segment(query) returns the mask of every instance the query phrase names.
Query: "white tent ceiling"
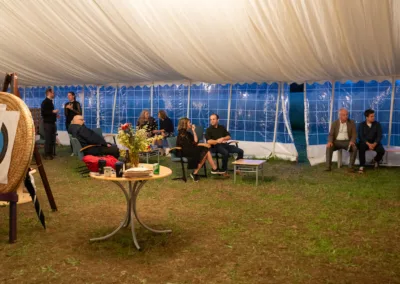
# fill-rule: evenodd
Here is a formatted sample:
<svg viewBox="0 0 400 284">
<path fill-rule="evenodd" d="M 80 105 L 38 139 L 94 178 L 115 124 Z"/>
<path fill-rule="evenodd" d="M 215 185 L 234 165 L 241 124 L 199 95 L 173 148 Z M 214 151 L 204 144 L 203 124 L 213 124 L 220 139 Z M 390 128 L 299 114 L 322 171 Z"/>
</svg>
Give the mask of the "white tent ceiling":
<svg viewBox="0 0 400 284">
<path fill-rule="evenodd" d="M 20 84 L 31 85 L 134 83 L 138 82 L 186 80 L 223 83 L 232 82 L 291 81 L 303 82 L 307 81 L 386 78 L 398 74 L 400 69 L 400 1 L 396 0 L 228 0 L 142 0 L 108 1 L 70 0 L 60 1 L 9 0 L 0 2 L 0 73 L 19 72 Z"/>
</svg>

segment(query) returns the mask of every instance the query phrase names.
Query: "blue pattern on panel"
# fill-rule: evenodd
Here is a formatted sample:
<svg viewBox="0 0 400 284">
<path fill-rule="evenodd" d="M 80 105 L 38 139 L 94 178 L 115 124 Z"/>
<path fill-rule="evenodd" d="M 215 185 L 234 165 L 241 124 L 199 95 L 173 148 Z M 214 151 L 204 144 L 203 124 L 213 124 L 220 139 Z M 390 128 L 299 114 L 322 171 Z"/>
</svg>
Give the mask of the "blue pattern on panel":
<svg viewBox="0 0 400 284">
<path fill-rule="evenodd" d="M 183 85 L 175 85 L 167 86 L 169 85 L 159 86 L 154 86 L 153 101 L 153 113 L 156 120 L 158 120 L 157 115 L 159 110 L 165 110 L 168 116 L 173 122 L 175 129 L 176 134 L 179 119 L 187 116 L 188 90 L 188 86 L 181 84 Z"/>
<path fill-rule="evenodd" d="M 290 108 L 289 97 L 290 87 L 287 83 L 283 85 L 282 96 L 283 96 L 280 100 L 279 105 L 278 122 L 277 129 L 276 142 L 285 143 L 292 143 L 294 142 L 292 138 L 289 133 L 289 129 L 291 133 L 291 128 L 289 114 Z M 286 118 L 286 123 L 285 121 Z M 287 128 L 289 127 L 290 129 Z"/>
<path fill-rule="evenodd" d="M 255 83 L 251 84 L 235 84 L 232 88 L 232 95 L 230 117 L 230 132 L 233 139 L 244 141 L 271 142 L 273 141 L 275 124 L 276 102 L 278 94 L 278 83 L 269 84 L 265 83 L 259 84 Z"/>
<path fill-rule="evenodd" d="M 84 90 L 84 113 L 85 125 L 89 128 L 94 129 L 92 128 L 97 128 L 97 86 L 89 85 L 85 85 Z"/>
<path fill-rule="evenodd" d="M 204 83 L 199 84 L 191 86 L 190 101 L 190 118 L 193 124 L 202 125 L 205 129 L 209 127 L 209 116 L 214 113 L 219 115 L 220 118 L 219 123 L 222 125 L 227 126 L 228 111 L 229 91 L 230 85 L 210 84 Z"/>
<path fill-rule="evenodd" d="M 60 131 L 66 131 L 65 119 L 64 106 L 68 101 L 68 92 L 74 92 L 76 96 L 76 101 L 80 102 L 82 107 L 82 101 L 81 99 L 83 95 L 83 87 L 81 86 L 55 86 L 54 89 L 55 96 L 54 103 L 55 109 L 58 109 L 60 117 L 57 121 L 57 130 Z"/>
<path fill-rule="evenodd" d="M 40 108 L 41 106 L 42 101 L 46 98 L 45 91 L 46 91 L 46 87 L 42 86 L 40 87 L 26 87 L 25 90 L 25 102 L 29 108 Z"/>
<path fill-rule="evenodd" d="M 118 88 L 116 102 L 114 113 L 114 125 L 112 133 L 117 133 L 120 125 L 126 123 L 127 121 L 127 93 L 126 91 L 127 87 L 126 86 L 122 86 Z"/>
<path fill-rule="evenodd" d="M 400 146 L 400 80 L 397 80 L 395 84 L 395 95 L 393 111 L 392 124 L 392 128 L 391 141 L 390 145 L 393 146 Z"/>
<path fill-rule="evenodd" d="M 150 113 L 151 103 L 151 88 L 146 86 L 128 86 L 124 87 L 121 87 L 121 92 L 125 94 L 120 98 L 126 98 L 127 112 L 126 122 L 132 123 L 133 126 L 136 126 L 136 124 L 141 112 L 144 110 L 148 110 Z"/>
<path fill-rule="evenodd" d="M 307 84 L 306 89 L 306 104 L 305 109 L 307 118 L 307 122 L 306 126 L 308 130 L 308 145 L 317 145 L 326 144 L 329 132 L 330 105 L 331 97 L 332 85 L 330 82 L 326 82 L 323 84 L 315 83 L 311 84 Z"/>
<path fill-rule="evenodd" d="M 114 97 L 116 88 L 112 86 L 102 86 L 99 91 L 100 114 L 100 126 L 102 130 L 103 133 L 111 133 L 112 117 L 113 111 Z"/>
<path fill-rule="evenodd" d="M 357 125 L 361 122 L 365 120 L 364 113 L 365 110 L 370 108 L 375 110 L 375 119 L 381 123 L 383 135 L 382 142 L 383 146 L 387 144 L 387 140 L 389 127 L 390 110 L 391 102 L 391 83 L 388 81 L 380 82 L 372 81 L 368 82 L 360 81 L 355 83 L 348 81 L 345 83 L 335 82 L 335 93 L 332 120 L 338 119 L 338 110 L 343 107 L 349 110 L 349 117 L 355 121 Z"/>
</svg>

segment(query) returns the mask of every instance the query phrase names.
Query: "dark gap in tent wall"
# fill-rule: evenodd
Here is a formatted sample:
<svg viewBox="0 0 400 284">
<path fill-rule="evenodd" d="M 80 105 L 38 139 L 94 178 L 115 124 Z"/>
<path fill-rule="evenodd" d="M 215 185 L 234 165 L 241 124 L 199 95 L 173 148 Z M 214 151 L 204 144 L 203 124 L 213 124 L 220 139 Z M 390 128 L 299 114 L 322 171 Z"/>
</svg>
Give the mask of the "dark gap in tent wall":
<svg viewBox="0 0 400 284">
<path fill-rule="evenodd" d="M 294 83 L 290 85 L 290 117 L 291 125 L 293 133 L 295 146 L 298 152 L 298 163 L 307 163 L 306 144 L 305 132 L 304 111 L 304 84 L 298 84 Z"/>
</svg>

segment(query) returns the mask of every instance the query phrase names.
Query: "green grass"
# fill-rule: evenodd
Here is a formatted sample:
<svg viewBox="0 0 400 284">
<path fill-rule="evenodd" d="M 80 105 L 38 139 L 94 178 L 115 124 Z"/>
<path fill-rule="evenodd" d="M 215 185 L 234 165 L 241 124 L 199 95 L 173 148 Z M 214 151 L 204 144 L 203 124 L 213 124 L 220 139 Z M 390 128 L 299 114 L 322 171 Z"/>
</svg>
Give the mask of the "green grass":
<svg viewBox="0 0 400 284">
<path fill-rule="evenodd" d="M 59 211 L 51 212 L 38 174 L 35 175 L 39 199 L 44 210 L 48 230 L 43 230 L 30 203 L 18 206 L 18 242 L 11 245 L 7 243 L 8 227 L 8 208 L 0 208 L 0 282 L 29 283 L 318 283 L 400 283 L 400 171 L 395 168 L 382 168 L 377 171 L 369 170 L 364 175 L 350 174 L 344 169 L 334 169 L 330 174 L 323 171 L 323 166 L 311 167 L 277 160 L 269 161 L 265 169 L 265 180 L 256 188 L 253 175 L 240 176 L 236 184 L 230 179 L 210 177 L 197 183 L 174 181 L 170 178 L 148 182 L 138 197 L 138 211 L 144 221 L 152 227 L 173 229 L 173 233 L 168 235 L 154 234 L 137 225 L 136 230 L 143 251 L 134 249 L 129 228 L 122 230 L 115 236 L 103 242 L 89 243 L 90 238 L 107 234 L 117 226 L 123 217 L 125 207 L 123 195 L 114 184 L 80 177 L 74 170 L 77 162 L 75 157 L 69 157 L 68 148 L 61 148 L 55 161 L 43 161 Z M 160 164 L 175 168 L 166 157 Z"/>
</svg>

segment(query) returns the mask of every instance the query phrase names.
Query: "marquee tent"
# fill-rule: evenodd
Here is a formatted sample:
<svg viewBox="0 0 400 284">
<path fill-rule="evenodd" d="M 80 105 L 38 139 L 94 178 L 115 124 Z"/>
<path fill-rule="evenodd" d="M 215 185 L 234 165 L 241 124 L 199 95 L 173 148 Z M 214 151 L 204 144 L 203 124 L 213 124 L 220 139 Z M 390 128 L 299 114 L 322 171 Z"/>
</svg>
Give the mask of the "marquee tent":
<svg viewBox="0 0 400 284">
<path fill-rule="evenodd" d="M 154 116 L 158 109 L 164 108 L 175 121 L 183 116 L 188 116 L 196 123 L 206 126 L 208 114 L 218 111 L 234 137 L 240 140 L 248 155 L 263 157 L 273 154 L 293 160 L 297 156 L 289 121 L 289 83 L 294 82 L 305 83 L 305 115 L 307 126 L 308 156 L 312 164 L 322 162 L 324 138 L 337 109 L 343 106 L 349 108 L 351 116 L 359 122 L 361 111 L 369 107 L 375 108 L 386 132 L 385 143 L 400 147 L 400 82 L 396 81 L 400 68 L 400 1 L 392 0 L 263 0 L 239 0 L 99 1 L 17 1 L 2 1 L 0 8 L 0 73 L 18 71 L 23 96 L 29 107 L 37 107 L 43 97 L 44 86 L 55 86 L 58 108 L 64 103 L 68 90 L 76 91 L 84 105 L 85 117 L 90 126 L 102 127 L 105 132 L 114 132 L 119 123 L 136 119 L 141 108 L 149 108 Z M 59 129 L 63 131 L 63 122 L 59 121 Z"/>
</svg>

